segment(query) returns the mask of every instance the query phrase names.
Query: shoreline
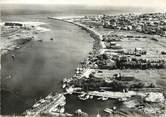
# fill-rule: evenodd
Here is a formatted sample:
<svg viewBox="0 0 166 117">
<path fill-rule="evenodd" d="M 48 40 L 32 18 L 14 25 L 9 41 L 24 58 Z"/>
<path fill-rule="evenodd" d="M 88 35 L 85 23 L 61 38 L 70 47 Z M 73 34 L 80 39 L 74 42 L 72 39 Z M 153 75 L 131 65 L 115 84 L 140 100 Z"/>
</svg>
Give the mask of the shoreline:
<svg viewBox="0 0 166 117">
<path fill-rule="evenodd" d="M 71 21 L 60 19 L 56 18 L 58 19 L 56 19 L 49 17 L 48 18 L 50 19 L 57 20 L 65 22 L 70 23 L 79 27 L 86 31 L 88 33 L 90 33 L 91 38 L 95 39 L 94 40 L 92 50 L 93 52 L 92 53 L 94 54 L 99 52 L 101 48 L 103 48 L 101 43 L 102 37 L 102 35 L 97 32 L 96 31 L 92 29 L 87 27 L 87 26 L 77 23 L 75 23 Z M 26 109 L 24 113 L 23 111 L 23 115 L 31 116 L 36 116 L 36 115 L 40 113 L 38 112 L 34 115 L 33 114 L 33 110 L 34 112 L 33 108 L 32 110 L 27 109 L 27 111 Z M 60 105 L 62 103 L 66 103 L 66 98 L 65 95 L 69 94 L 71 94 L 65 91 L 62 92 L 55 95 L 62 95 L 63 97 L 64 98 L 65 96 L 65 99 L 61 100 L 58 105 Z M 87 69 L 86 68 L 82 74 L 83 76 L 85 72 L 89 70 Z M 68 113 L 62 113 L 62 115 L 68 115 Z M 37 104 L 38 100 L 34 105 L 37 105 L 38 103 Z M 65 105 L 64 104 L 62 108 L 64 108 Z M 41 109 L 37 110 L 40 111 L 41 111 Z M 62 79 L 62 82 L 64 79 L 66 78 Z M 57 100 L 56 98 L 53 100 Z M 74 72 L 73 77 L 75 74 Z M 43 97 L 41 100 L 44 99 Z M 50 94 L 47 96 L 48 97 Z M 49 109 L 52 110 L 54 109 Z M 53 93 L 52 91 L 51 93 Z M 55 109 L 57 109 L 56 107 Z"/>
<path fill-rule="evenodd" d="M 93 54 L 99 52 L 101 51 L 99 50 L 102 50 L 106 48 L 103 42 L 102 41 L 102 34 L 101 34 L 93 29 L 94 28 L 89 28 L 89 27 L 83 24 L 72 21 L 74 19 L 70 19 L 68 20 L 52 17 L 48 17 L 48 18 L 56 20 L 58 20 L 73 24 L 80 27 L 84 30 L 91 34 L 92 35 L 91 37 L 95 40 L 93 44 L 93 48 L 95 45 L 95 43 L 98 42 L 98 45 L 95 46 L 98 46 L 100 49 L 94 51 L 94 47 L 93 49 L 92 55 Z M 76 91 L 80 89 L 74 88 L 70 90 L 70 86 L 68 90 L 69 91 L 65 90 L 69 93 L 67 94 L 73 94 L 78 92 Z M 91 95 L 87 93 L 87 95 L 92 96 L 96 96 L 101 95 L 98 97 L 102 96 L 101 97 L 104 95 L 103 99 L 104 97 L 105 99 L 105 96 L 104 93 L 100 95 L 100 93 L 93 94 L 93 92 Z M 140 96 L 143 96 L 143 94 L 145 98 L 147 96 L 145 95 L 149 92 L 143 93 L 140 92 Z M 81 74 L 81 76 L 86 72 L 87 69 L 88 72 L 88 68 L 85 68 L 85 69 Z M 140 91 L 136 92 L 138 91 L 134 91 L 132 92 L 136 94 L 133 95 L 137 95 L 139 92 Z M 114 93 L 113 94 L 109 94 L 111 95 L 109 96 L 107 97 L 106 95 L 107 98 L 111 98 L 110 96 L 115 96 L 114 95 Z M 162 98 L 162 93 L 160 93 L 158 94 L 161 95 Z M 164 100 L 164 96 L 163 99 L 164 103 L 166 103 Z M 122 96 L 123 97 L 119 96 L 123 99 L 125 96 L 124 97 Z M 86 96 L 86 92 L 84 92 L 85 94 Z M 151 92 L 150 90 L 149 95 Z M 115 95 L 116 99 L 118 96 L 116 97 Z M 163 114 L 160 115 L 163 116 Z M 125 95 L 128 93 L 124 94 Z M 81 77 L 79 77 L 81 78 L 83 77 Z M 112 93 L 111 91 L 110 93 Z M 77 92 L 74 92 L 75 91 Z"/>
<path fill-rule="evenodd" d="M 22 22 L 12 21 L 9 23 L 15 23 L 22 24 L 25 28 L 26 29 L 21 29 L 21 27 L 20 27 L 15 31 L 8 34 L 2 34 L 0 35 L 1 37 L 1 43 L 0 45 L 1 49 L 0 54 L 2 55 L 6 54 L 10 51 L 11 51 L 21 48 L 21 46 L 22 46 L 29 41 L 30 41 L 36 38 L 34 35 L 35 33 L 35 35 L 39 33 L 40 32 L 46 32 L 51 30 L 44 27 L 40 26 L 47 24 L 43 22 Z M 0 26 L 3 27 L 4 27 L 6 22 L 0 22 Z M 22 34 L 22 31 L 26 31 L 27 34 Z M 19 35 L 15 37 L 13 38 L 15 39 L 11 39 L 14 37 L 11 37 L 16 35 Z"/>
<path fill-rule="evenodd" d="M 58 20 L 61 21 L 65 22 L 70 23 L 79 27 L 86 31 L 87 33 L 91 33 L 89 34 L 93 36 L 91 36 L 95 41 L 99 41 L 99 45 L 98 46 L 103 49 L 104 48 L 106 47 L 102 44 L 102 34 L 99 33 L 93 29 L 86 26 L 82 24 L 74 22 L 70 20 L 61 19 L 61 18 L 52 17 L 48 17 L 48 19 Z"/>
<path fill-rule="evenodd" d="M 7 47 L 1 49 L 1 50 L 0 54 L 3 55 L 7 54 L 11 51 L 13 51 L 17 49 L 19 49 L 25 44 L 33 39 L 33 37 L 28 37 L 30 38 L 22 38 L 14 40 L 13 39 L 10 43 L 9 41 Z"/>
<path fill-rule="evenodd" d="M 89 28 L 88 26 L 78 23 L 74 22 L 71 20 L 66 20 L 58 18 L 52 17 L 47 17 L 50 19 L 57 20 L 73 24 L 80 27 L 81 28 L 89 33 L 90 33 L 91 37 L 95 40 L 93 44 L 93 50 L 92 54 L 94 54 L 100 52 L 100 49 L 104 49 L 105 47 L 103 43 L 102 45 L 102 35 L 96 31 L 92 28 Z M 69 88 L 69 91 L 68 89 L 67 94 L 71 94 L 72 94 L 74 90 Z M 86 71 L 87 70 L 88 70 L 86 67 L 85 70 L 80 74 L 83 75 Z M 100 48 L 95 50 L 95 48 L 94 47 L 96 43 L 96 47 Z M 65 90 L 62 94 L 63 95 L 65 95 L 66 94 Z M 96 95 L 95 93 L 94 95 Z"/>
</svg>

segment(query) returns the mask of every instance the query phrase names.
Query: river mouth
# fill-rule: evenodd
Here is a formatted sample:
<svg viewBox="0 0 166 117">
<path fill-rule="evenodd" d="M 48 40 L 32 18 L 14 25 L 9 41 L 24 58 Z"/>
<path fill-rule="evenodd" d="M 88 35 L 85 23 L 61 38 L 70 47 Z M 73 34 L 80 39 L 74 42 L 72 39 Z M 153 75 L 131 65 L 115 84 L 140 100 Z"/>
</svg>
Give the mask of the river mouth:
<svg viewBox="0 0 166 117">
<path fill-rule="evenodd" d="M 2 90 L 2 97 L 1 102 L 2 108 L 1 110 L 2 114 L 9 115 L 14 114 L 19 115 L 27 109 L 31 107 L 37 100 L 48 95 L 51 91 L 58 92 L 62 92 L 61 86 L 61 82 L 64 77 L 70 78 L 74 73 L 77 66 L 79 62 L 88 56 L 88 52 L 92 50 L 93 40 L 89 35 L 89 34 L 80 28 L 72 24 L 59 21 L 50 20 L 46 19 L 41 20 L 48 24 L 42 26 L 50 29 L 51 31 L 46 32 L 42 32 L 38 34 L 37 38 L 43 40 L 42 42 L 34 40 L 25 44 L 22 48 L 9 52 L 8 54 L 2 55 L 1 59 L 2 65 L 2 69 L 1 73 L 2 79 L 1 78 L 2 84 L 1 82 Z M 15 61 L 10 57 L 15 54 Z M 51 37 L 54 40 L 50 40 Z"/>
</svg>

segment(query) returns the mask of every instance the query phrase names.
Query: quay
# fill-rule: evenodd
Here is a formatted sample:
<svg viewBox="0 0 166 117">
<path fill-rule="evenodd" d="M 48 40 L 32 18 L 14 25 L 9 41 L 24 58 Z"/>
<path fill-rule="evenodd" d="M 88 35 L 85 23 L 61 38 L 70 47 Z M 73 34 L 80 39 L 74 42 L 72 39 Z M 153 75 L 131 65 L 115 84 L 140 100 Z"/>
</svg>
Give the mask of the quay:
<svg viewBox="0 0 166 117">
<path fill-rule="evenodd" d="M 65 99 L 66 99 L 64 95 L 65 94 L 58 94 L 54 96 L 50 95 L 49 95 L 44 99 L 42 99 L 37 102 L 33 105 L 32 109 L 28 110 L 26 110 L 25 114 L 27 117 L 31 116 L 32 117 L 36 117 L 44 114 L 45 115 L 58 115 L 64 112 L 64 106 L 66 102 Z"/>
</svg>

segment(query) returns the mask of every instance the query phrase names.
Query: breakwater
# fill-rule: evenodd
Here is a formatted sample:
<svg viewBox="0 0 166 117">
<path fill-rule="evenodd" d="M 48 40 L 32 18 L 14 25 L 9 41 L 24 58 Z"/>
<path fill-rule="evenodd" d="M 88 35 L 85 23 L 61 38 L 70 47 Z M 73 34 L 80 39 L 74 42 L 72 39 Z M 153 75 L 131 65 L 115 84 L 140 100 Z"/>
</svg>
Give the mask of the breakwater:
<svg viewBox="0 0 166 117">
<path fill-rule="evenodd" d="M 102 35 L 96 31 L 94 29 L 80 23 L 72 21 L 73 20 L 66 20 L 62 18 L 52 17 L 48 17 L 48 19 L 58 20 L 61 21 L 73 24 L 81 28 L 89 33 L 90 33 L 91 37 L 95 40 L 94 45 L 95 50 L 98 50 L 93 53 L 98 53 L 100 49 L 103 49 L 107 47 L 105 45 L 103 41 L 102 43 Z"/>
<path fill-rule="evenodd" d="M 75 22 L 74 22 L 70 20 L 66 20 L 59 18 L 53 17 L 49 17 L 47 18 L 52 19 L 66 22 L 71 23 L 75 25 L 80 27 L 95 37 L 92 38 L 102 40 L 102 35 L 96 31 L 92 28 L 90 28 L 82 24 Z"/>
</svg>

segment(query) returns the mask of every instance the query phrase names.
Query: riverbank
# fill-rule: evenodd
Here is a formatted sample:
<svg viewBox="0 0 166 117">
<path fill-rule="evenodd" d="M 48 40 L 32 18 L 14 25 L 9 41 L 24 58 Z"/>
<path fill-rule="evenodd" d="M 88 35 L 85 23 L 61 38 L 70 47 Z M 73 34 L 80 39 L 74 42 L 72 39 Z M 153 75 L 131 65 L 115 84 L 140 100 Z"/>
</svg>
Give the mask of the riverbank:
<svg viewBox="0 0 166 117">
<path fill-rule="evenodd" d="M 105 46 L 102 41 L 102 35 L 92 28 L 90 28 L 87 26 L 80 23 L 76 22 L 73 21 L 73 18 L 70 17 L 68 20 L 68 17 L 66 21 L 66 16 L 63 20 L 63 18 L 53 17 L 49 17 L 47 18 L 52 19 L 62 21 L 73 24 L 81 28 L 89 33 L 90 33 L 91 37 L 97 42 L 95 42 L 94 43 L 98 42 L 96 43 L 98 43 L 100 44 L 95 46 L 97 47 L 98 45 L 100 49 L 101 47 L 102 49 L 106 47 Z M 76 18 L 80 18 L 81 16 L 80 17 L 76 17 Z"/>
<path fill-rule="evenodd" d="M 70 94 L 74 93 L 78 93 L 80 90 L 83 91 L 85 90 L 86 92 L 89 90 L 93 90 L 94 86 L 96 86 L 98 83 L 98 79 L 95 78 L 94 74 L 98 73 L 96 72 L 92 72 L 94 67 L 87 65 L 85 66 L 89 66 L 88 69 L 83 67 L 78 68 L 77 72 L 76 70 L 76 74 L 73 78 L 73 79 L 64 80 L 64 84 L 63 87 L 65 87 L 66 91 Z M 152 101 L 151 97 L 157 94 L 157 92 L 161 92 L 159 90 L 163 88 L 161 86 L 158 91 L 156 89 L 156 92 L 153 92 L 156 86 L 154 87 L 152 87 L 152 89 L 145 88 L 145 90 L 138 93 L 134 91 L 134 93 L 131 97 L 135 96 L 136 94 L 138 97 L 146 98 L 147 96 L 147 100 L 151 100 L 149 101 L 151 102 L 162 99 L 160 100 L 163 100 L 160 102 L 165 102 L 165 98 L 163 92 L 158 95 L 161 95 Z M 74 24 L 89 32 L 91 32 L 89 33 L 95 36 L 91 36 L 98 40 L 100 44 L 98 46 L 100 45 L 100 49 L 102 50 L 106 48 L 107 48 L 106 45 L 107 42 L 102 40 L 102 35 L 97 32 L 97 33 L 95 33 L 96 31 L 92 28 L 88 28 L 91 26 L 88 26 L 81 24 L 77 22 L 73 22 L 73 19 L 69 19 L 71 20 L 64 20 L 70 23 Z M 85 92 L 85 96 L 79 95 L 81 96 L 80 99 L 82 100 L 86 100 L 90 98 L 92 96 L 96 96 L 102 97 L 104 98 L 100 98 L 104 100 L 113 97 L 114 92 L 109 91 L 105 93 L 101 93 L 104 91 L 100 91 L 91 96 L 91 93 L 92 92 L 87 92 L 90 93 L 90 94 L 86 94 Z M 156 105 L 151 104 L 152 108 L 157 108 L 157 109 L 152 112 L 149 107 L 147 107 L 143 108 L 146 114 L 147 114 L 146 116 L 150 115 L 153 113 L 158 113 L 157 111 L 159 108 L 158 109 Z M 113 49 L 107 49 L 110 50 L 117 50 L 117 53 L 115 52 L 112 53 L 108 51 L 105 53 L 106 51 L 103 52 L 99 51 L 98 50 L 98 54 L 100 52 L 103 54 L 110 54 L 117 55 L 117 54 L 119 50 L 117 49 L 124 48 L 120 47 L 117 43 L 118 46 Z M 127 88 L 127 92 L 126 94 L 122 92 L 119 96 L 115 98 L 119 99 L 119 97 L 121 101 L 126 101 L 122 99 L 129 93 Z M 97 57 L 95 56 L 90 56 L 89 58 L 93 57 L 91 61 L 87 60 L 86 62 L 90 62 L 94 63 L 93 58 L 97 59 Z M 100 86 L 100 82 L 99 85 L 101 88 L 102 86 L 105 91 L 108 87 L 109 90 L 109 88 L 106 84 L 101 86 Z M 116 41 L 115 37 L 119 39 L 118 35 L 112 35 L 112 36 Z M 89 81 L 91 80 L 87 80 L 91 77 L 95 81 L 91 82 Z M 103 72 L 103 79 L 101 76 L 101 82 L 104 78 L 105 74 Z M 145 92 L 144 95 L 138 96 L 139 93 L 140 93 L 144 94 L 142 93 Z M 99 70 L 102 74 L 103 69 L 104 68 L 100 69 Z M 130 83 L 125 85 L 128 87 L 130 87 Z M 162 103 L 158 103 L 160 106 L 158 107 L 162 107 L 164 105 L 160 105 Z M 111 80 L 107 81 L 105 79 L 105 82 L 112 82 Z M 139 88 L 135 90 L 139 90 L 143 89 L 144 85 L 143 87 L 139 89 Z M 136 111 L 140 110 L 138 108 L 134 107 L 136 110 Z M 112 46 L 113 45 L 115 44 L 118 42 L 113 42 Z M 143 80 L 139 82 L 141 83 L 142 81 L 142 83 L 146 80 Z M 86 73 L 87 69 L 90 72 Z M 60 19 L 54 18 L 57 20 L 62 20 Z M 89 69 L 90 66 L 93 69 Z M 110 93 L 110 96 L 106 95 Z M 148 97 L 148 94 L 152 95 Z M 108 67 L 103 67 L 106 68 L 111 66 L 106 66 Z M 86 74 L 87 75 L 82 75 L 82 74 Z M 115 63 L 111 63 L 112 65 Z M 147 77 L 145 74 L 145 78 Z M 117 85 L 119 84 L 115 84 L 113 85 Z M 122 84 L 122 88 L 124 84 Z M 126 36 L 129 37 L 130 39 L 130 36 Z M 125 38 L 124 36 L 122 39 Z M 159 61 L 161 58 L 160 56 Z M 151 57 L 149 56 L 148 56 L 149 58 Z M 132 83 L 134 83 L 133 80 Z M 97 87 L 95 88 L 98 88 L 98 85 Z M 91 87 L 93 89 L 90 89 Z M 95 89 L 98 90 L 100 90 L 99 89 Z M 139 102 L 140 104 L 142 103 L 140 102 Z M 137 37 L 140 38 L 142 37 Z M 102 59 L 101 62 L 103 61 Z M 84 69 L 86 70 L 81 70 Z M 134 70 L 131 72 L 132 73 Z M 121 79 L 121 74 L 120 77 Z M 126 78 L 128 77 L 127 75 Z M 80 85 L 83 84 L 85 85 Z M 149 90 L 150 92 L 147 91 Z M 163 115 L 165 114 L 160 114 Z M 96 81 L 96 85 L 95 83 Z M 135 83 L 134 85 L 136 85 Z M 88 88 L 89 86 L 90 88 Z M 119 88 L 118 86 L 117 88 Z M 118 95 L 118 92 L 117 93 Z M 130 96 L 129 97 L 130 99 Z M 146 104 L 145 105 L 146 107 Z"/>
<path fill-rule="evenodd" d="M 50 20 L 43 18 L 40 22 L 45 22 L 48 24 L 42 27 L 45 27 L 51 29 L 51 31 L 42 33 L 38 33 L 36 38 L 28 43 L 24 46 L 17 50 L 9 52 L 8 54 L 2 56 L 2 65 L 3 69 L 2 74 L 2 83 L 3 87 L 11 92 L 17 92 L 16 96 L 7 92 L 2 96 L 3 102 L 2 101 L 3 109 L 2 114 L 10 114 L 14 113 L 16 114 L 20 114 L 24 111 L 30 107 L 38 100 L 42 97 L 46 97 L 51 91 L 58 92 L 62 92 L 61 84 L 62 78 L 67 77 L 72 77 L 77 66 L 79 62 L 88 56 L 89 51 L 91 51 L 92 45 L 92 41 L 90 36 L 85 32 L 87 31 L 82 31 L 79 27 L 72 24 L 58 21 Z M 10 57 L 15 54 L 15 61 Z M 39 39 L 43 41 L 35 41 Z M 12 99 L 12 103 L 10 103 Z M 18 105 L 18 101 L 20 102 Z M 28 104 L 26 103 L 28 100 Z"/>
<path fill-rule="evenodd" d="M 157 87 L 156 84 L 150 82 L 146 82 L 138 77 L 127 75 L 121 75 L 121 73 L 113 74 L 106 76 L 109 73 L 103 73 L 104 69 L 110 69 L 109 72 L 111 72 L 111 69 L 117 69 L 116 63 L 119 63 L 117 62 L 113 62 L 117 60 L 112 59 L 105 61 L 105 59 L 106 59 L 110 58 L 104 53 L 106 52 L 102 50 L 107 48 L 107 53 L 112 54 L 108 56 L 112 57 L 115 55 L 121 54 L 121 50 L 118 49 L 124 49 L 118 45 L 118 47 L 116 47 L 116 42 L 115 40 L 121 40 L 126 37 L 120 37 L 117 35 L 112 35 L 108 37 L 115 39 L 114 40 L 112 43 L 109 43 L 115 46 L 115 48 L 113 49 L 108 49 L 106 45 L 107 41 L 103 40 L 105 35 L 102 35 L 95 30 L 95 29 L 83 24 L 76 22 L 75 23 L 73 19 L 62 20 L 61 18 L 49 17 L 49 19 L 59 20 L 64 22 L 71 23 L 82 28 L 82 29 L 87 31 L 94 39 L 94 44 L 92 53 L 90 53 L 88 57 L 85 61 L 81 61 L 78 68 L 77 67 L 76 72 L 72 78 L 66 79 L 63 80 L 63 86 L 62 86 L 66 93 L 72 95 L 73 93 L 77 95 L 78 96 L 80 100 L 85 101 L 91 99 L 96 98 L 103 101 L 110 100 L 114 99 L 118 101 L 122 107 L 118 107 L 118 110 L 116 103 L 114 106 L 111 110 L 112 112 L 108 114 L 112 114 L 116 112 L 118 112 L 122 109 L 124 112 L 121 113 L 128 117 L 131 114 L 140 115 L 138 114 L 142 111 L 144 112 L 144 116 L 149 116 L 153 114 L 155 114 L 155 116 L 161 115 L 164 111 L 165 106 L 162 104 L 166 102 L 165 101 L 163 90 L 161 87 Z M 142 37 L 136 37 L 134 38 L 139 38 L 135 41 L 137 41 Z M 127 35 L 127 38 L 132 38 L 132 37 Z M 132 69 L 131 73 L 136 70 Z M 108 51 L 108 50 L 113 51 L 113 53 Z M 132 107 L 132 112 L 129 112 Z M 98 66 L 100 62 L 101 66 Z M 141 105 L 145 105 L 142 108 Z M 155 108 L 152 111 L 151 108 Z M 158 112 L 159 109 L 162 112 Z M 106 63 L 106 64 L 103 62 L 104 60 Z M 95 61 L 99 61 L 98 63 Z M 107 62 L 109 62 L 108 66 Z M 121 71 L 123 70 L 119 70 L 119 72 Z M 145 73 L 145 77 L 146 79 L 146 75 Z M 129 115 L 127 114 L 125 113 L 129 113 Z"/>
<path fill-rule="evenodd" d="M 93 52 L 91 53 L 98 53 L 99 51 L 98 50 L 102 47 L 99 47 L 99 43 L 101 39 L 101 35 L 94 30 L 92 30 L 83 25 L 79 24 L 74 24 L 74 22 L 67 21 L 67 23 L 70 23 L 82 28 L 84 30 L 88 32 L 89 34 L 90 32 L 91 37 L 93 37 L 95 41 L 94 40 L 93 47 Z M 33 113 L 35 113 L 39 114 L 44 112 L 40 112 L 34 108 L 34 109 L 27 110 L 27 111 L 23 113 L 26 115 L 31 115 L 32 116 L 37 115 Z M 69 114 L 64 112 L 62 113 L 60 114 L 62 115 L 69 116 L 67 115 Z M 65 91 L 63 94 L 65 96 L 68 92 Z M 44 105 L 46 106 L 42 106 L 42 108 L 44 108 L 49 104 Z M 84 72 L 88 71 L 86 70 L 88 69 L 84 69 Z M 46 100 L 44 98 L 41 100 Z M 58 19 L 61 21 L 64 21 L 62 20 Z M 57 103 L 58 105 L 61 103 Z M 53 99 L 56 100 L 56 99 L 57 98 Z M 47 113 L 46 113 L 44 114 L 49 114 Z M 83 72 L 82 75 L 84 74 Z M 35 105 L 38 103 L 34 104 Z M 64 22 L 66 22 L 65 20 Z M 40 108 L 39 110 L 41 110 Z M 54 114 L 53 112 L 52 114 Z M 52 107 L 53 109 L 53 106 Z"/>
<path fill-rule="evenodd" d="M 16 50 L 14 49 L 19 49 L 22 45 L 35 38 L 36 38 L 36 36 L 39 32 L 43 32 L 50 31 L 49 29 L 42 27 L 41 26 L 41 25 L 45 25 L 45 23 L 41 22 L 1 22 L 0 26 L 1 30 L 1 35 L 0 33 L 1 38 L 0 49 L 1 47 L 0 54 L 2 55 L 8 52 L 9 51 Z M 20 25 L 20 26 L 18 25 L 18 26 L 14 24 L 21 24 Z"/>
</svg>

